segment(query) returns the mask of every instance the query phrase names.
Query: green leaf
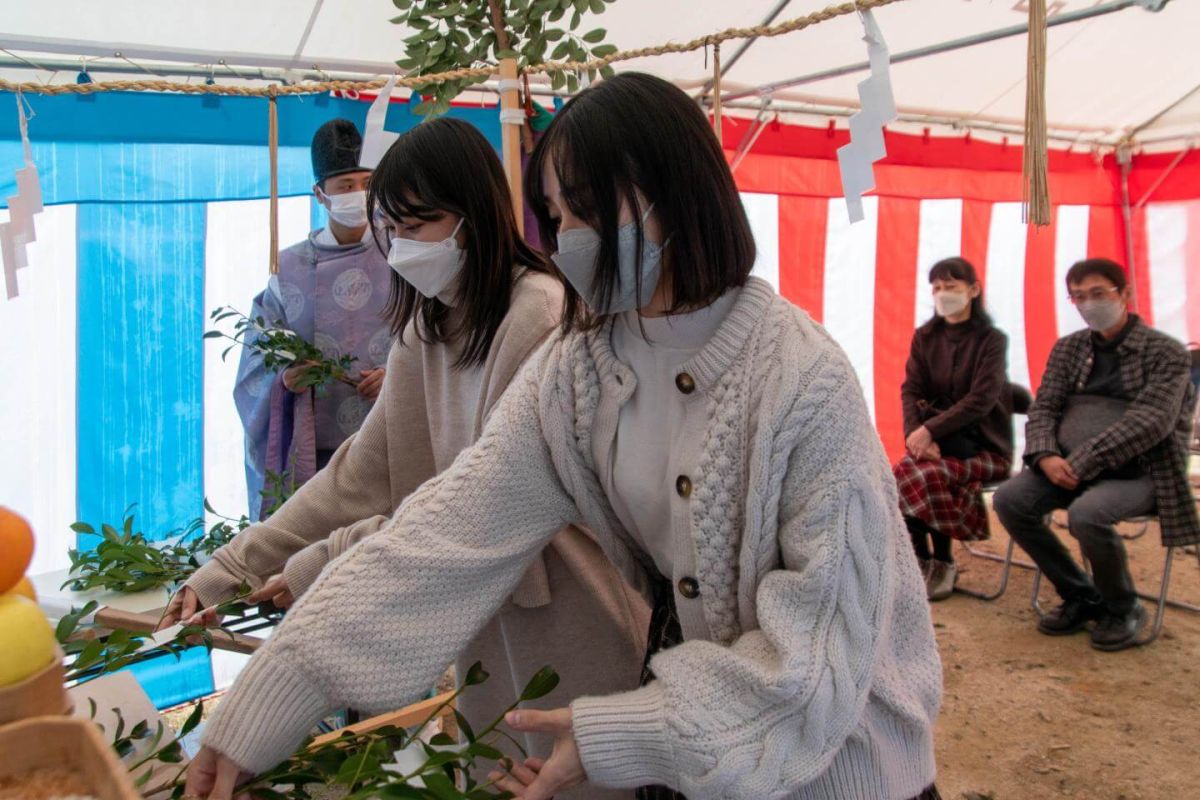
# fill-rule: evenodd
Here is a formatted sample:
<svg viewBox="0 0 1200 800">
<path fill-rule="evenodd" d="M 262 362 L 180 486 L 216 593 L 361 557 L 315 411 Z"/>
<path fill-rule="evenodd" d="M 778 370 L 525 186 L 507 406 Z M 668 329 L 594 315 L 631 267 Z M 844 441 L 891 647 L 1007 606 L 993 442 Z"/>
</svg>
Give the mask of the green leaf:
<svg viewBox="0 0 1200 800">
<path fill-rule="evenodd" d="M 434 772 L 427 774 L 422 774 L 421 776 L 427 788 L 434 796 L 440 800 L 460 800 L 461 796 L 456 789 L 448 777 L 441 773 Z"/>
<path fill-rule="evenodd" d="M 221 338 L 225 335 L 222 331 L 216 330 L 211 330 L 213 331 L 208 331 L 203 334 L 203 339 L 208 339 Z"/>
<path fill-rule="evenodd" d="M 551 60 L 558 60 L 562 59 L 569 54 L 571 49 L 569 41 L 564 41 L 557 45 L 551 54 Z M 561 77 L 561 72 L 556 72 L 553 77 Z"/>
<path fill-rule="evenodd" d="M 203 715 L 203 703 L 202 701 L 197 704 L 192 712 L 181 727 L 176 738 L 182 738 L 186 736 L 197 727 L 201 720 Z"/>
<path fill-rule="evenodd" d="M 483 683 L 491 676 L 483 669 L 481 661 L 476 661 L 469 668 L 463 682 L 463 686 L 475 686 Z"/>
<path fill-rule="evenodd" d="M 353 786 L 360 778 L 379 767 L 379 758 L 368 748 L 351 756 L 342 763 L 334 780 L 337 783 L 349 786 Z"/>
<path fill-rule="evenodd" d="M 558 675 L 551 667 L 547 666 L 537 672 L 526 686 L 520 697 L 520 701 L 524 702 L 538 699 L 547 695 L 556 688 L 560 680 Z"/>
<path fill-rule="evenodd" d="M 551 74 L 551 89 L 554 91 L 558 91 L 564 88 L 566 81 L 565 73 L 561 71 L 556 71 Z"/>
<path fill-rule="evenodd" d="M 411 8 L 412 4 L 412 0 L 392 0 L 396 8 L 402 10 L 407 10 Z"/>
<path fill-rule="evenodd" d="M 423 800 L 427 796 L 420 791 L 406 784 L 392 783 L 375 790 L 375 796 L 383 800 Z"/>
<path fill-rule="evenodd" d="M 95 535 L 95 532 L 91 525 L 83 522 L 76 522 L 69 525 L 70 529 L 79 534 L 91 535 Z"/>
<path fill-rule="evenodd" d="M 544 38 L 548 41 L 557 41 L 565 35 L 565 32 L 560 29 L 553 29 L 546 31 Z"/>
<path fill-rule="evenodd" d="M 598 58 L 602 58 L 612 54 L 618 52 L 618 48 L 614 45 L 610 44 L 604 44 L 591 49 L 592 55 Z"/>
<path fill-rule="evenodd" d="M 499 761 L 505 757 L 501 751 L 494 747 L 483 742 L 473 742 L 467 749 L 468 754 L 481 756 L 494 761 Z"/>
<path fill-rule="evenodd" d="M 570 94 L 574 94 L 578 92 L 579 88 L 579 79 L 575 73 L 569 73 L 566 80 L 567 86 L 567 92 Z"/>
<path fill-rule="evenodd" d="M 606 29 L 602 28 L 597 28 L 585 34 L 581 37 L 585 42 L 592 43 L 602 42 L 606 35 Z"/>
<path fill-rule="evenodd" d="M 603 0 L 590 0 L 589 7 L 593 14 L 602 14 L 605 10 L 605 6 Z"/>
<path fill-rule="evenodd" d="M 458 743 L 447 733 L 441 732 L 431 738 L 429 743 L 434 746 L 452 746 Z"/>
<path fill-rule="evenodd" d="M 180 744 L 176 739 L 157 753 L 158 760 L 168 763 L 179 763 L 183 758 L 183 752 Z"/>
<path fill-rule="evenodd" d="M 455 708 L 453 712 L 460 729 L 469 742 L 473 743 L 476 739 L 475 733 L 464 715 Z"/>
<path fill-rule="evenodd" d="M 149 725 L 146 719 L 138 722 L 130 732 L 130 738 L 137 740 L 145 738 L 149 735 Z"/>
</svg>

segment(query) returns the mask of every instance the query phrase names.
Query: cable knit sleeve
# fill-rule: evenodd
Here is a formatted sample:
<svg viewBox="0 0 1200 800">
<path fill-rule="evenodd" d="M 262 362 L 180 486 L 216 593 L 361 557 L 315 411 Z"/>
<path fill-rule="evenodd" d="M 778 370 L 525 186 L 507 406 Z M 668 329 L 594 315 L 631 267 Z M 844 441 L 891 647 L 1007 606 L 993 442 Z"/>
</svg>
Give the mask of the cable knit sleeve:
<svg viewBox="0 0 1200 800">
<path fill-rule="evenodd" d="M 573 702 L 573 727 L 587 774 L 593 782 L 618 788 L 663 783 L 693 799 L 782 797 L 822 775 L 862 722 L 881 654 L 889 637 L 902 529 L 894 483 L 860 391 L 843 357 L 830 358 L 785 417 L 759 485 L 750 490 L 764 516 L 763 535 L 778 538 L 778 550 L 763 541 L 759 552 L 779 553 L 781 564 L 765 564 L 754 595 L 757 621 L 729 645 L 693 640 L 658 654 L 650 664 L 657 680 L 634 692 Z"/>
<path fill-rule="evenodd" d="M 424 694 L 509 595 L 532 559 L 559 530 L 576 518 L 575 505 L 556 476 L 543 434 L 538 405 L 539 354 L 515 380 L 495 410 L 478 443 L 461 453 L 452 466 L 409 497 L 387 525 L 328 566 L 260 651 L 251 660 L 209 722 L 203 741 L 248 770 L 260 772 L 286 757 L 321 717 L 337 708 L 352 707 L 372 714 L 401 707 Z"/>
</svg>

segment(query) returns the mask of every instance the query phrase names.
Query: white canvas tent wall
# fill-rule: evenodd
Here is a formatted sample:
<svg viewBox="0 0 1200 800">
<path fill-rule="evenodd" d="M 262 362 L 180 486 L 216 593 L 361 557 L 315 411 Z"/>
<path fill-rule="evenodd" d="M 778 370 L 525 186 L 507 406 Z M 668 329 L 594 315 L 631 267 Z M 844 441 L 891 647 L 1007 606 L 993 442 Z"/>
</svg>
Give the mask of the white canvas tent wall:
<svg viewBox="0 0 1200 800">
<path fill-rule="evenodd" d="M 211 0 L 202 4 L 168 0 L 57 0 L 51 4 L 5 0 L 0 32 L 4 78 L 29 80 L 29 63 L 58 68 L 32 71 L 41 81 L 70 82 L 83 64 L 99 80 L 114 68 L 144 77 L 156 71 L 192 71 L 196 82 L 208 73 L 223 81 L 256 75 L 340 74 L 370 76 L 385 75 L 402 52 L 406 31 L 388 21 L 396 12 L 389 0 Z M 1047 100 L 1051 131 L 1062 140 L 1111 145 L 1135 130 L 1143 141 L 1165 149 L 1178 149 L 1200 133 L 1200 62 L 1194 39 L 1200 28 L 1200 2 L 1171 0 L 1155 14 L 1135 4 L 1119 11 L 1050 29 Z M 1020 130 L 1024 104 L 1025 38 L 1016 36 L 893 65 L 893 82 L 898 103 L 918 127 L 927 124 Z M 826 0 L 744 0 L 734 3 L 687 0 L 620 0 L 597 20 L 586 19 L 582 30 L 603 25 L 610 41 L 625 50 L 684 40 L 720 30 L 788 19 L 823 8 Z M 754 42 L 725 73 L 725 93 L 749 92 L 745 105 L 759 104 L 758 87 L 863 60 L 860 23 L 851 14 L 800 32 Z M 1023 0 L 907 0 L 875 12 L 894 54 L 1022 24 L 1027 14 Z M 771 99 L 780 107 L 821 117 L 855 106 L 858 74 L 847 74 L 777 91 Z M 703 52 L 622 61 L 618 70 L 649 70 L 699 94 L 712 75 Z M 1088 0 L 1049 0 L 1050 17 L 1112 5 Z M 737 49 L 726 44 L 726 62 Z"/>
</svg>

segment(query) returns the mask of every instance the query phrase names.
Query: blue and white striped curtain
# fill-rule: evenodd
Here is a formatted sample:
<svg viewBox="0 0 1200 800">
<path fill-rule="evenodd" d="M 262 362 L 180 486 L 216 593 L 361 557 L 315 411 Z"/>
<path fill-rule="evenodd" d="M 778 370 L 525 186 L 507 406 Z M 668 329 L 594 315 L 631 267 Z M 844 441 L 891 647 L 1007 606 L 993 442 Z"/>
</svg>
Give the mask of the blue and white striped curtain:
<svg viewBox="0 0 1200 800">
<path fill-rule="evenodd" d="M 266 286 L 269 242 L 267 103 L 262 99 L 114 93 L 89 96 L 26 97 L 34 113 L 29 129 L 47 208 L 35 220 L 38 241 L 29 247 L 29 267 L 18 274 L 21 295 L 0 305 L 0 500 L 31 520 L 38 540 L 32 574 L 67 567 L 67 548 L 95 546 L 67 528 L 74 520 L 116 522 L 132 503 L 140 530 L 160 535 L 203 514 L 204 497 L 222 514 L 235 517 L 247 511 L 242 432 L 231 397 L 237 353 L 222 364 L 220 343 L 202 340 L 211 309 L 226 304 L 248 311 L 251 298 Z M 280 244 L 287 247 L 324 221 L 313 199 L 308 143 L 317 126 L 340 116 L 363 125 L 367 102 L 310 96 L 280 98 Z M 202 650 L 180 668 L 139 676 L 160 707 L 196 695 L 211 678 Z M 0 96 L 0 136 L 0 203 L 15 192 L 14 170 L 22 164 L 14 98 Z M 497 147 L 501 135 L 496 109 L 454 109 L 479 127 Z M 421 121 L 399 102 L 389 110 L 388 130 L 402 131 Z"/>
</svg>

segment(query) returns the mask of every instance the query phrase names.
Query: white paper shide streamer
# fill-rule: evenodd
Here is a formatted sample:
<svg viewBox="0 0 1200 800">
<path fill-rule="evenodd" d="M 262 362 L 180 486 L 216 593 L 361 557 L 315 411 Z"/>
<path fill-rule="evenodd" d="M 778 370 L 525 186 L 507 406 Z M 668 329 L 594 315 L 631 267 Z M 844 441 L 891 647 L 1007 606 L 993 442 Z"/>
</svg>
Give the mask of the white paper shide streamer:
<svg viewBox="0 0 1200 800">
<path fill-rule="evenodd" d="M 858 222 L 864 219 L 862 195 L 875 187 L 873 163 L 886 155 L 883 127 L 898 117 L 890 80 L 890 55 L 881 31 L 870 9 L 859 13 L 864 27 L 864 39 L 867 44 L 871 75 L 857 85 L 861 109 L 849 118 L 850 142 L 838 149 L 837 153 L 847 209 L 851 222 Z"/>
<path fill-rule="evenodd" d="M 43 210 L 42 194 L 37 169 L 33 161 L 28 131 L 29 116 L 23 95 L 18 91 L 16 98 L 20 132 L 23 146 L 24 166 L 15 172 L 17 194 L 6 199 L 11 217 L 8 222 L 0 223 L 0 258 L 3 264 L 6 292 L 9 300 L 18 296 L 17 270 L 28 266 L 26 247 L 36 240 L 33 216 Z"/>
<path fill-rule="evenodd" d="M 381 90 L 369 109 L 366 118 L 363 135 L 363 142 L 360 154 L 360 166 L 365 169 L 374 170 L 393 143 L 399 138 L 399 134 L 384 129 L 392 91 L 397 77 L 392 76 Z"/>
</svg>

